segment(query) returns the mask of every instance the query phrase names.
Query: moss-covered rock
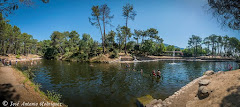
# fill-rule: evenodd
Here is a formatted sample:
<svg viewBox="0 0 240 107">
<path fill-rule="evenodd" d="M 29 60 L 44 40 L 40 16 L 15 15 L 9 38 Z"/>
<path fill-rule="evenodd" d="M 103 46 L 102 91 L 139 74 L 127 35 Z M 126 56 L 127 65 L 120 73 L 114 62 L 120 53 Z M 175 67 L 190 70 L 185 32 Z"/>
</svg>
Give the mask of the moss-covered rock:
<svg viewBox="0 0 240 107">
<path fill-rule="evenodd" d="M 153 100 L 155 99 L 150 95 L 147 95 L 142 97 L 137 98 L 137 106 L 140 107 L 144 107 L 148 104 Z"/>
</svg>

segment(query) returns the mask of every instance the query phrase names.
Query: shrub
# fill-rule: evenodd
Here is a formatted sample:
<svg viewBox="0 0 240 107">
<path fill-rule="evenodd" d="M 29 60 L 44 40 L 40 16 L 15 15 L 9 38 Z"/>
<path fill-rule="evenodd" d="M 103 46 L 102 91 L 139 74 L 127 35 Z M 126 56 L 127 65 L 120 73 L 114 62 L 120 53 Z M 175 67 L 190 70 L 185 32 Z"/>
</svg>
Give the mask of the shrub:
<svg viewBox="0 0 240 107">
<path fill-rule="evenodd" d="M 112 51 L 110 56 L 111 58 L 115 58 L 119 57 L 118 52 L 119 51 L 115 49 L 114 51 L 113 49 L 113 53 Z"/>
<path fill-rule="evenodd" d="M 19 59 L 20 57 L 20 55 L 16 55 L 16 58 Z"/>
<path fill-rule="evenodd" d="M 60 103 L 60 100 L 62 96 L 62 95 L 59 94 L 53 91 L 48 91 L 47 89 L 47 96 L 50 100 L 58 103 L 59 101 Z"/>
<path fill-rule="evenodd" d="M 32 69 L 28 69 L 28 70 L 23 71 L 23 73 L 27 78 L 32 79 L 35 77 L 34 73 L 30 70 Z"/>
</svg>

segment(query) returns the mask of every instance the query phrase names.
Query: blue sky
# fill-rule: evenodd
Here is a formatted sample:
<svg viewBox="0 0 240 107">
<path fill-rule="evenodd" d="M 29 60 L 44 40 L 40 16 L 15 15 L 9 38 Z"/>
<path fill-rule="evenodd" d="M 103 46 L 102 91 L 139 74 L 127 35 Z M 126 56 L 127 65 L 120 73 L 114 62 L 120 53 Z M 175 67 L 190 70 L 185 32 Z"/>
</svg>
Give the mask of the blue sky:
<svg viewBox="0 0 240 107">
<path fill-rule="evenodd" d="M 232 29 L 222 28 L 215 18 L 207 10 L 207 0 L 50 0 L 50 2 L 46 4 L 39 2 L 41 0 L 35 0 L 35 5 L 31 7 L 21 7 L 7 18 L 7 19 L 11 20 L 10 24 L 20 27 L 21 31 L 31 34 L 35 39 L 42 40 L 49 39 L 53 31 L 70 31 L 75 30 L 81 35 L 86 32 L 92 36 L 94 40 L 100 41 L 101 37 L 100 32 L 96 27 L 91 25 L 88 19 L 91 15 L 91 7 L 94 5 L 101 5 L 105 3 L 109 6 L 114 17 L 112 20 L 112 24 L 114 27 L 107 26 L 107 31 L 116 29 L 117 25 L 125 25 L 125 21 L 122 15 L 122 7 L 127 3 L 133 4 L 134 8 L 137 13 L 134 21 L 129 21 L 129 26 L 132 30 L 137 29 L 145 30 L 149 28 L 156 28 L 159 32 L 159 36 L 164 39 L 164 43 L 178 46 L 184 48 L 187 46 L 188 39 L 194 34 L 202 37 L 203 38 L 212 34 L 222 35 L 226 35 L 239 38 L 240 40 L 239 32 L 231 30 Z"/>
</svg>

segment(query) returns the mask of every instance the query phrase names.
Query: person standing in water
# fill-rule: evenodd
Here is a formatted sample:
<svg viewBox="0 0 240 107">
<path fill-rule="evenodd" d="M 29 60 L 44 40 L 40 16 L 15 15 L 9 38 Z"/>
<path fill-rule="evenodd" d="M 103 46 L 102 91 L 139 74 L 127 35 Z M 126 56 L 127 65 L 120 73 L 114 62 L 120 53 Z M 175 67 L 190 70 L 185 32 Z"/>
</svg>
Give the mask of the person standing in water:
<svg viewBox="0 0 240 107">
<path fill-rule="evenodd" d="M 142 76 L 143 74 L 143 70 L 141 68 L 140 72 Z"/>
<path fill-rule="evenodd" d="M 229 71 L 231 71 L 233 67 L 229 64 L 228 69 L 229 67 Z"/>
<path fill-rule="evenodd" d="M 161 78 L 161 73 L 159 69 L 158 69 L 157 73 L 157 77 Z"/>
<path fill-rule="evenodd" d="M 130 64 L 126 63 L 128 65 L 125 67 L 129 68 L 130 66 Z"/>
<path fill-rule="evenodd" d="M 152 76 L 156 76 L 155 70 L 152 71 Z"/>
</svg>

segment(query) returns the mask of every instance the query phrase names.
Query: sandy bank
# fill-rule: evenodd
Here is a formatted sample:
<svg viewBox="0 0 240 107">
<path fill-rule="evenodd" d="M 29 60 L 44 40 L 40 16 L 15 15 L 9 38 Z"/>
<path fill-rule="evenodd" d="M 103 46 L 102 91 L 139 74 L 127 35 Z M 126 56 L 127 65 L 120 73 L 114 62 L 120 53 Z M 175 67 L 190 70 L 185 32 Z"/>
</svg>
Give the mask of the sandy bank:
<svg viewBox="0 0 240 107">
<path fill-rule="evenodd" d="M 42 59 L 42 57 L 38 55 L 30 54 L 26 56 L 22 55 L 17 58 L 17 55 L 10 54 L 6 56 L 0 56 L 0 59 L 5 59 L 5 60 L 14 62 L 17 61 L 29 61 Z"/>
<path fill-rule="evenodd" d="M 237 70 L 217 73 L 216 73 L 212 75 L 208 76 L 205 75 L 194 80 L 185 86 L 183 87 L 178 91 L 174 93 L 174 94 L 163 101 L 159 100 L 152 101 L 148 106 L 169 107 L 239 107 L 240 103 L 240 69 Z M 204 79 L 208 79 L 210 81 L 209 85 L 205 86 L 210 90 L 210 93 L 208 97 L 203 99 L 198 98 L 199 81 Z"/>
<path fill-rule="evenodd" d="M 39 106 L 49 103 L 56 104 L 58 104 L 51 101 L 36 88 L 35 88 L 33 83 L 26 78 L 21 72 L 9 66 L 2 66 L 2 64 L 0 64 L 0 98 L 1 106 L 10 106 L 11 102 L 11 101 L 17 104 L 17 106 L 30 106 L 27 104 L 32 104 L 32 106 L 36 106 L 36 104 Z M 5 101 L 4 102 L 4 103 L 1 102 Z M 62 105 L 64 106 L 63 103 Z"/>
</svg>

